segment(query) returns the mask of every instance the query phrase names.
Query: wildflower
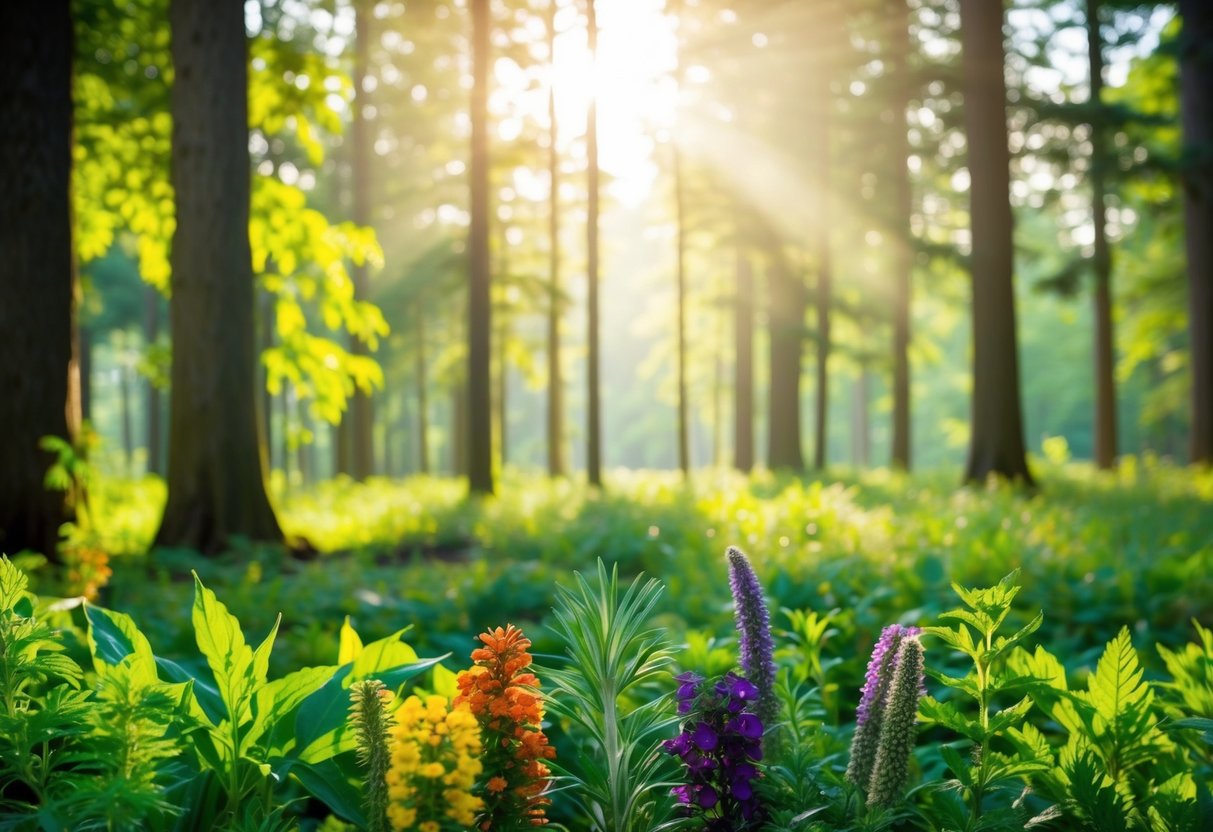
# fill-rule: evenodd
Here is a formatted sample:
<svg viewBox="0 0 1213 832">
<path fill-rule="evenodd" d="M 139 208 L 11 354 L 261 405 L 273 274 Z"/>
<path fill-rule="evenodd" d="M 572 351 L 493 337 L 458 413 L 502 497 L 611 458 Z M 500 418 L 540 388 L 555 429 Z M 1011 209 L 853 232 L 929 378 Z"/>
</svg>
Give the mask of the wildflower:
<svg viewBox="0 0 1213 832">
<path fill-rule="evenodd" d="M 922 692 L 922 650 L 918 628 L 893 625 L 885 628 L 873 650 L 857 710 L 856 727 L 851 746 L 851 755 L 846 775 L 849 780 L 869 794 L 869 801 L 874 793 L 875 774 L 880 750 L 886 743 L 886 726 L 893 720 L 887 739 L 889 743 L 908 735 L 911 749 L 918 698 Z M 892 747 L 885 752 L 884 771 L 882 775 L 882 795 L 887 795 L 891 781 Z M 904 769 L 897 783 L 891 802 L 904 779 Z M 910 686 L 895 694 L 894 689 L 898 684 Z M 902 663 L 908 656 L 912 667 L 905 668 Z M 891 709 L 895 699 L 899 709 L 895 715 Z M 902 762 L 903 770 L 908 757 L 908 749 Z M 904 711 L 909 708 L 908 722 Z"/>
<path fill-rule="evenodd" d="M 778 715 L 778 704 L 775 694 L 776 667 L 773 656 L 774 648 L 770 627 L 769 613 L 759 581 L 746 555 L 734 546 L 727 550 L 730 582 L 734 603 L 736 626 L 738 630 L 741 666 L 747 678 L 757 689 L 758 701 L 754 711 L 766 726 L 773 727 Z"/>
<path fill-rule="evenodd" d="M 479 758 L 482 749 L 479 724 L 467 706 L 456 704 L 448 709 L 446 697 L 430 696 L 423 702 L 418 696 L 409 696 L 396 712 L 396 725 L 392 730 L 391 768 L 386 777 L 390 802 L 387 812 L 392 828 L 398 830 L 417 828 L 434 832 L 445 829 L 466 829 L 471 827 L 484 803 L 471 792 L 482 769 Z"/>
<path fill-rule="evenodd" d="M 536 676 L 527 670 L 533 661 L 528 649 L 532 644 L 517 627 L 508 625 L 479 635 L 483 646 L 472 651 L 473 667 L 459 674 L 457 681 L 460 692 L 454 701 L 456 705 L 466 705 L 480 726 L 485 748 L 482 759 L 485 777 L 476 783 L 475 792 L 483 805 L 477 817 L 477 828 L 484 830 L 505 830 L 546 825 L 545 808 L 551 801 L 545 794 L 550 781 L 550 771 L 543 761 L 554 758 L 555 753 L 541 727 L 544 716 L 543 701 L 537 690 L 540 684 Z"/>
<path fill-rule="evenodd" d="M 395 722 L 388 708 L 394 696 L 379 680 L 365 680 L 351 684 L 350 721 L 354 728 L 357 746 L 357 758 L 360 766 L 367 770 L 364 800 L 370 832 L 387 832 L 387 822 L 388 792 L 386 778 L 390 765 L 388 735 Z"/>
<path fill-rule="evenodd" d="M 677 736 L 662 743 L 664 752 L 680 758 L 686 769 L 686 783 L 671 790 L 685 816 L 701 818 L 707 830 L 735 830 L 747 828 L 761 819 L 761 805 L 753 786 L 760 773 L 756 762 L 762 758 L 763 721 L 749 710 L 755 703 L 757 688 L 748 681 L 731 673 L 712 685 L 693 673 L 678 676 L 679 712 L 687 715 Z"/>
<path fill-rule="evenodd" d="M 898 648 L 893 676 L 890 684 L 868 792 L 868 805 L 888 807 L 898 799 L 907 777 L 909 759 L 914 747 L 918 703 L 923 682 L 924 662 L 922 644 L 916 636 L 903 637 Z"/>
</svg>

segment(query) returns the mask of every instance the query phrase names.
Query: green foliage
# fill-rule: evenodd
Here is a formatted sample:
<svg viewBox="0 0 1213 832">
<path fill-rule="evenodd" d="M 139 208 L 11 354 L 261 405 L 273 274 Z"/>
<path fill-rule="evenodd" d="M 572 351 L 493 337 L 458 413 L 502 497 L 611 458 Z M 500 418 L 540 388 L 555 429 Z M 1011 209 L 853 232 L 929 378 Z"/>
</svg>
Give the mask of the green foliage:
<svg viewBox="0 0 1213 832">
<path fill-rule="evenodd" d="M 583 818 L 595 832 L 639 832 L 654 828 L 667 812 L 661 786 L 669 766 L 656 745 L 678 720 L 670 715 L 669 695 L 657 693 L 652 687 L 666 678 L 671 656 L 664 632 L 646 628 L 662 588 L 656 580 L 637 577 L 620 597 L 618 566 L 609 573 L 600 559 L 594 584 L 577 572 L 575 587 L 560 587 L 554 626 L 564 644 L 568 665 L 558 668 L 545 668 L 538 674 L 553 685 L 547 696 L 548 712 L 578 737 L 574 759 L 558 758 L 553 766 Z"/>
</svg>

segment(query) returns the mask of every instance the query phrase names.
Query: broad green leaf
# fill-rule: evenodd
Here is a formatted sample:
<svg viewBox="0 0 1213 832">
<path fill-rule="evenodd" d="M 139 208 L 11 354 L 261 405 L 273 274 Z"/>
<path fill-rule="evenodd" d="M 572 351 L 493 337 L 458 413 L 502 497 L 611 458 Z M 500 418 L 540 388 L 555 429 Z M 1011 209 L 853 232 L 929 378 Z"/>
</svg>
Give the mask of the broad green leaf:
<svg viewBox="0 0 1213 832">
<path fill-rule="evenodd" d="M 449 701 L 454 699 L 459 693 L 457 682 L 458 675 L 441 664 L 433 665 L 431 687 L 434 694 L 445 697 Z"/>
<path fill-rule="evenodd" d="M 291 760 L 281 773 L 294 775 L 306 791 L 324 803 L 331 811 L 360 828 L 364 828 L 367 824 L 362 809 L 362 798 L 358 788 L 332 759 L 317 763 L 311 763 L 299 760 Z"/>
<path fill-rule="evenodd" d="M 226 713 L 222 698 L 218 690 L 211 681 L 197 677 L 175 662 L 162 657 L 155 657 L 155 663 L 169 681 L 180 683 L 192 682 L 193 700 L 199 709 L 198 716 L 204 717 L 215 727 L 222 722 Z"/>
<path fill-rule="evenodd" d="M 13 609 L 19 600 L 24 596 L 28 583 L 28 577 L 4 555 L 0 555 L 0 612 L 7 612 Z"/>
<path fill-rule="evenodd" d="M 940 753 L 944 761 L 952 772 L 957 781 L 967 788 L 972 786 L 971 767 L 955 748 L 946 744 L 940 746 Z"/>
<path fill-rule="evenodd" d="M 155 657 L 149 642 L 129 616 L 85 603 L 84 610 L 88 626 L 87 637 L 91 653 L 98 672 L 104 675 L 106 667 L 116 667 L 129 657 L 129 664 L 132 681 L 140 685 L 150 685 L 158 682 Z"/>
<path fill-rule="evenodd" d="M 294 715 L 304 700 L 318 690 L 333 677 L 337 669 L 333 666 L 321 666 L 301 669 L 262 685 L 253 696 L 251 708 L 252 721 L 241 738 L 241 752 L 247 752 L 266 735 L 270 737 L 267 757 L 283 754 L 282 746 L 294 740 Z M 284 726 L 289 726 L 289 731 L 278 730 Z"/>
<path fill-rule="evenodd" d="M 969 738 L 975 742 L 981 742 L 983 737 L 983 731 L 980 723 L 961 714 L 952 702 L 940 702 L 932 697 L 928 696 L 921 699 L 919 705 L 919 717 L 924 721 L 938 724 Z"/>
<path fill-rule="evenodd" d="M 351 681 L 374 676 L 386 670 L 415 662 L 419 659 L 413 648 L 400 640 L 401 636 L 412 628 L 406 627 L 389 636 L 366 645 L 353 660 Z"/>
<path fill-rule="evenodd" d="M 276 636 L 282 620 L 282 616 L 279 612 L 270 632 L 254 652 L 252 668 L 254 684 L 259 687 L 265 684 L 267 680 L 269 659 Z"/>
<path fill-rule="evenodd" d="M 239 724 L 248 719 L 248 703 L 253 683 L 253 651 L 246 643 L 237 620 L 217 598 L 213 592 L 205 587 L 195 572 L 195 597 L 192 616 L 197 644 L 213 674 L 216 686 L 225 707 L 228 718 Z"/>
</svg>

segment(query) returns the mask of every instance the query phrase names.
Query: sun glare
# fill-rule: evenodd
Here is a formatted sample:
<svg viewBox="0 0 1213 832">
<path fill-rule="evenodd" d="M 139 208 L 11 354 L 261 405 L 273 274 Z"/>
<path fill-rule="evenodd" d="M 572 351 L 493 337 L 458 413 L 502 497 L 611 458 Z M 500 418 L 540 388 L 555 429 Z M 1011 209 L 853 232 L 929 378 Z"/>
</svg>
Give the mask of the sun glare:
<svg viewBox="0 0 1213 832">
<path fill-rule="evenodd" d="M 599 4 L 598 60 L 596 70 L 588 50 L 586 30 L 575 5 L 561 5 L 556 18 L 556 54 L 550 77 L 555 90 L 559 148 L 575 158 L 585 158 L 584 136 L 588 103 L 597 94 L 600 167 L 611 177 L 610 191 L 613 197 L 626 204 L 636 204 L 649 193 L 657 176 L 655 136 L 668 132 L 675 120 L 677 89 L 672 76 L 678 56 L 673 21 L 662 13 L 662 0 L 631 0 L 627 2 Z M 545 124 L 548 117 L 547 87 L 546 83 L 530 94 L 510 96 L 514 112 Z M 508 85 L 512 62 L 495 70 L 496 81 Z M 502 122 L 502 139 L 513 128 L 508 118 Z"/>
</svg>

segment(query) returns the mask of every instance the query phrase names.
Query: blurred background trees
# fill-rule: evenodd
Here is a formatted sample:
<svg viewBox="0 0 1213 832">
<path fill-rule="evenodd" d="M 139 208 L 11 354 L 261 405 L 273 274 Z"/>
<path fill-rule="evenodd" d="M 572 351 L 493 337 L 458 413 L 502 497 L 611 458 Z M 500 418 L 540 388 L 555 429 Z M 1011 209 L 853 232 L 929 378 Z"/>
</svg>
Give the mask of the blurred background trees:
<svg viewBox="0 0 1213 832">
<path fill-rule="evenodd" d="M 263 0 L 244 4 L 249 274 L 240 242 L 221 245 L 228 266 L 180 250 L 190 231 L 169 162 L 200 127 L 174 127 L 174 0 L 77 0 L 70 9 L 74 30 L 72 211 L 74 236 L 45 244 L 73 252 L 82 287 L 77 309 L 83 407 L 104 440 L 94 464 L 119 475 L 167 474 L 171 490 L 198 511 L 201 473 L 173 474 L 221 427 L 202 413 L 256 413 L 257 449 L 225 453 L 217 466 L 253 470 L 264 455 L 272 492 L 328 478 L 452 474 L 489 493 L 503 465 L 598 481 L 613 467 L 806 469 L 838 465 L 952 466 L 977 481 L 992 473 L 1029 481 L 1025 452 L 1058 435 L 1074 455 L 1108 468 L 1119 454 L 1155 453 L 1198 462 L 1213 459 L 1213 315 L 1209 291 L 1210 21 L 1205 2 L 1018 0 L 1002 4 L 932 0 L 652 0 L 594 5 L 587 0 Z M 29 442 L 72 431 L 22 387 L 4 446 L 20 486 L 0 504 L 13 517 L 49 463 Z M 52 338 L 20 281 L 21 258 L 5 260 L 3 314 Z M 234 376 L 207 391 L 181 374 L 187 361 L 247 364 L 260 395 Z M 21 97 L 5 94 L 8 176 L 31 175 L 29 139 L 12 132 Z M 232 190 L 189 209 L 210 223 L 239 216 L 245 199 Z M 4 230 L 30 246 L 49 222 L 8 206 Z M 4 353 L 16 377 L 52 378 L 26 350 L 14 339 Z M 173 282 L 194 267 L 206 277 L 205 302 L 178 299 Z M 210 70 L 188 80 L 230 108 L 242 105 Z M 161 541 L 212 545 L 173 520 Z M 214 535 L 277 533 L 252 520 Z M 245 290 L 251 280 L 252 351 L 244 343 Z M 12 78 L 57 84 L 36 62 Z M 194 334 L 207 307 L 220 310 L 219 328 Z M 71 306 L 53 325 L 70 341 Z"/>
</svg>

